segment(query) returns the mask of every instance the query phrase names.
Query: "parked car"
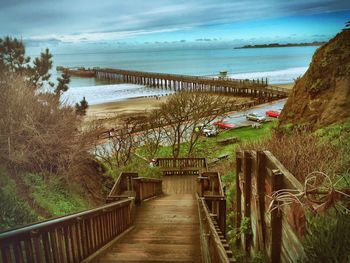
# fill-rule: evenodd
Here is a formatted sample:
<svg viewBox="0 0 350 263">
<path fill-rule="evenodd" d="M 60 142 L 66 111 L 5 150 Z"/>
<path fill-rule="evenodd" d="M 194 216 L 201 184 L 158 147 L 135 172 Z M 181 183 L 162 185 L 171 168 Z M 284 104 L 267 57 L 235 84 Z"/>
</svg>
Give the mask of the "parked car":
<svg viewBox="0 0 350 263">
<path fill-rule="evenodd" d="M 279 117 L 281 112 L 280 111 L 270 110 L 271 111 L 266 111 L 266 116 L 271 117 L 277 118 Z"/>
<path fill-rule="evenodd" d="M 246 115 L 246 119 L 249 120 L 253 121 L 262 122 L 266 121 L 266 118 L 263 116 L 256 113 L 250 113 Z"/>
<path fill-rule="evenodd" d="M 235 127 L 235 124 L 232 123 L 227 120 L 223 119 L 221 120 L 217 120 L 219 121 L 214 122 L 214 126 L 215 124 L 218 128 L 225 129 L 231 129 Z"/>
<path fill-rule="evenodd" d="M 216 126 L 212 125 L 206 125 L 208 126 L 204 126 L 202 130 L 202 134 L 207 137 L 209 137 L 216 136 L 219 132 L 218 128 Z"/>
</svg>

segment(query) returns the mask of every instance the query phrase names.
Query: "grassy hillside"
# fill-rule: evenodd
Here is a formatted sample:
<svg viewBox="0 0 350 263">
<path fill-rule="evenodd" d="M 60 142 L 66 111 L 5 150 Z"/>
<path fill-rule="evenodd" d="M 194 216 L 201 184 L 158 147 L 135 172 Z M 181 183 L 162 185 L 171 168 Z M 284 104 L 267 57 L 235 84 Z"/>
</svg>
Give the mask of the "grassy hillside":
<svg viewBox="0 0 350 263">
<path fill-rule="evenodd" d="M 33 173 L 26 173 L 13 177 L 4 167 L 0 167 L 0 205 L 1 209 L 0 214 L 0 230 L 2 230 L 16 226 L 30 223 L 50 217 L 61 216 L 91 208 L 99 204 L 94 199 L 88 198 L 86 193 L 76 182 L 68 185 L 58 178 L 51 178 L 45 179 L 41 175 Z"/>
</svg>

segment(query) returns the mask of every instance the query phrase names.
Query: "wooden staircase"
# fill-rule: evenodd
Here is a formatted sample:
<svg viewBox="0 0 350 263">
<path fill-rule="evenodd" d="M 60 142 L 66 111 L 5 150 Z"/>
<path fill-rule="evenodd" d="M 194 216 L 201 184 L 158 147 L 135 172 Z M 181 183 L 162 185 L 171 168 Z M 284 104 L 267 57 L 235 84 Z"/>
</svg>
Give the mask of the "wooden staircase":
<svg viewBox="0 0 350 263">
<path fill-rule="evenodd" d="M 114 262 L 201 262 L 201 257 L 199 233 L 199 223 L 196 199 L 194 194 L 175 194 L 156 198 L 143 203 L 137 212 L 134 223 L 135 228 L 121 239 L 121 240 L 96 261 L 101 263 Z"/>
<path fill-rule="evenodd" d="M 123 173 L 119 176 L 106 200 L 109 204 L 79 213 L 52 219 L 0 233 L 0 263 L 17 262 L 53 262 L 57 263 L 84 262 L 186 262 L 229 263 L 235 261 L 225 239 L 226 202 L 219 174 L 211 172 L 201 172 L 207 169 L 205 159 L 201 158 L 179 158 L 159 161 L 164 170 L 163 180 L 152 178 L 139 177 L 137 173 Z"/>
</svg>

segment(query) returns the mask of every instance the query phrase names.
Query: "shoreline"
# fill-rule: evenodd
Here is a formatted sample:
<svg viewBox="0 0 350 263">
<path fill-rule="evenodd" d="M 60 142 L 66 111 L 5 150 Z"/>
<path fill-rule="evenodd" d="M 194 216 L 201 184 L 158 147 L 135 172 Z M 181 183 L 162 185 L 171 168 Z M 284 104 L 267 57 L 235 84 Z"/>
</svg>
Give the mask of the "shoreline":
<svg viewBox="0 0 350 263">
<path fill-rule="evenodd" d="M 144 97 L 132 98 L 124 100 L 120 100 L 112 102 L 108 102 L 99 104 L 90 105 L 87 112 L 84 122 L 88 123 L 91 122 L 97 121 L 107 128 L 116 126 L 114 125 L 119 122 L 121 118 L 125 117 L 139 115 L 137 116 L 143 115 L 152 110 L 156 109 L 160 107 L 161 103 L 165 102 L 168 96 L 159 96 L 157 97 Z M 295 83 L 289 83 L 287 84 L 271 84 L 271 86 L 281 87 L 286 88 L 292 88 Z M 246 97 L 235 97 L 241 101 L 246 101 L 249 99 Z"/>
</svg>

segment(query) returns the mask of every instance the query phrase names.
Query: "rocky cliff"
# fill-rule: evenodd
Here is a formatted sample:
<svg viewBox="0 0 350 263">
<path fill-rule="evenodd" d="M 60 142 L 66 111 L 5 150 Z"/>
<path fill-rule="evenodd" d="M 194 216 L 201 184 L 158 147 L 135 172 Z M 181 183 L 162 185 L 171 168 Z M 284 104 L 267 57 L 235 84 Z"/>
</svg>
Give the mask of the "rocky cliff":
<svg viewBox="0 0 350 263">
<path fill-rule="evenodd" d="M 295 124 L 306 125 L 314 129 L 320 128 L 345 119 L 350 117 L 350 29 L 346 29 L 339 33 L 332 39 L 317 50 L 314 55 L 308 71 L 300 79 L 296 80 L 292 93 L 289 97 L 285 106 L 281 114 L 281 124 L 285 124 L 290 123 Z"/>
</svg>

